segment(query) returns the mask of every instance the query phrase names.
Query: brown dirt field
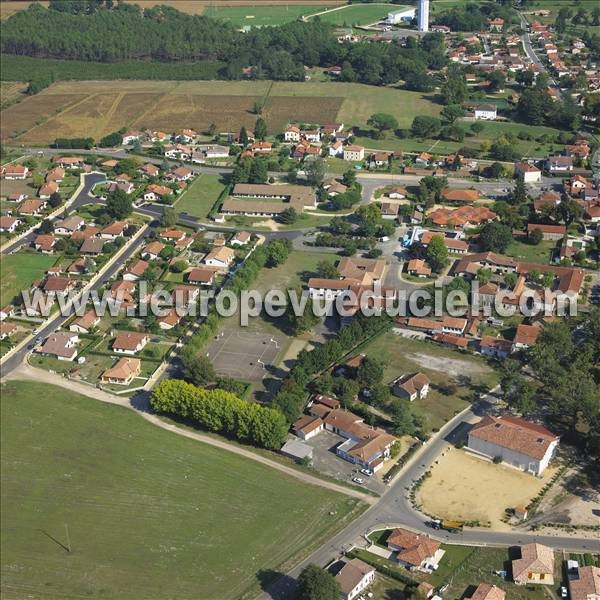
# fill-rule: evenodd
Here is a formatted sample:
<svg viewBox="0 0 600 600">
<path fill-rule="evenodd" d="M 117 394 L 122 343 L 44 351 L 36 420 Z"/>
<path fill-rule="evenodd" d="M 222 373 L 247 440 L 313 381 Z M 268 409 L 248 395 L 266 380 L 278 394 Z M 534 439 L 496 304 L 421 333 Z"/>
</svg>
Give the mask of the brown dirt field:
<svg viewBox="0 0 600 600">
<path fill-rule="evenodd" d="M 27 84 L 23 82 L 18 82 L 2 81 L 0 84 L 0 108 L 8 107 L 24 98 L 23 92 L 27 89 Z"/>
<path fill-rule="evenodd" d="M 0 120 L 0 138 L 4 140 L 9 137 L 14 132 L 21 130 L 27 130 L 33 127 L 37 121 L 46 119 L 69 106 L 86 98 L 86 93 L 79 94 L 54 94 L 52 95 L 40 94 L 26 98 L 24 101 L 10 107 L 2 112 Z M 51 138 L 53 139 L 58 136 L 55 135 Z"/>
<path fill-rule="evenodd" d="M 29 1 L 23 1 L 9 0 L 0 2 L 0 20 L 4 20 L 8 18 L 13 14 L 18 11 L 27 9 L 31 2 Z M 46 7 L 48 6 L 49 2 L 48 0 L 43 0 L 39 2 L 39 3 Z"/>
<path fill-rule="evenodd" d="M 297 98 L 284 96 L 270 96 L 266 106 L 263 112 L 263 116 L 274 131 L 283 128 L 291 120 L 309 123 L 323 123 L 335 122 L 338 113 L 342 105 L 344 99 L 335 97 L 304 97 L 300 103 Z"/>
<path fill-rule="evenodd" d="M 530 501 L 553 476 L 557 472 L 557 467 L 548 467 L 541 478 L 539 478 L 504 465 L 497 465 L 474 456 L 468 452 L 448 446 L 444 453 L 438 457 L 431 470 L 431 477 L 426 480 L 418 492 L 418 499 L 427 513 L 443 518 L 465 521 L 479 520 L 482 525 L 488 522 L 494 530 L 508 530 L 510 526 L 501 522 L 505 509 L 517 506 L 526 506 Z"/>
</svg>

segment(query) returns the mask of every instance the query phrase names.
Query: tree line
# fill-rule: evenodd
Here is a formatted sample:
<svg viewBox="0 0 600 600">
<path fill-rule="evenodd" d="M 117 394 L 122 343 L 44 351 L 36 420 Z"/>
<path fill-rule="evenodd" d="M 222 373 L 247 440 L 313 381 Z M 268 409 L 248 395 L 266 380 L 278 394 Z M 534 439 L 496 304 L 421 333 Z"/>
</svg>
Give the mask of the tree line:
<svg viewBox="0 0 600 600">
<path fill-rule="evenodd" d="M 158 383 L 153 390 L 150 401 L 152 408 L 158 412 L 173 414 L 197 423 L 211 431 L 221 433 L 252 444 L 271 449 L 279 449 L 287 436 L 288 425 L 282 413 L 275 409 L 244 401 L 229 392 L 219 389 L 209 390 L 198 387 L 180 380 L 167 379 Z"/>
</svg>

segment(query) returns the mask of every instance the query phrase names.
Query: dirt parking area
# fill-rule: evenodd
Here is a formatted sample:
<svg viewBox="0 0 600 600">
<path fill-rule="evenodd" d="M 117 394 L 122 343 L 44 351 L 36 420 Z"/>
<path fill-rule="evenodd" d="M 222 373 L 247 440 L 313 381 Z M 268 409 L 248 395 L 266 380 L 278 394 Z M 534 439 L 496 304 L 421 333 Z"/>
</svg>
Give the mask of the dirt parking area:
<svg viewBox="0 0 600 600">
<path fill-rule="evenodd" d="M 422 506 L 424 511 L 438 517 L 464 521 L 478 521 L 483 525 L 489 523 L 493 530 L 507 530 L 511 527 L 501 521 L 505 514 L 505 509 L 520 506 L 526 506 L 530 501 L 553 476 L 556 472 L 557 467 L 548 467 L 541 478 L 476 457 L 464 450 L 448 446 L 435 462 L 431 470 L 431 477 L 426 480 L 419 490 L 418 501 Z"/>
<path fill-rule="evenodd" d="M 414 353 L 406 356 L 423 367 L 446 373 L 454 377 L 458 377 L 466 373 L 473 375 L 477 375 L 485 373 L 489 370 L 482 365 L 478 365 L 458 359 L 454 359 L 445 357 L 437 357 L 426 354 Z"/>
</svg>

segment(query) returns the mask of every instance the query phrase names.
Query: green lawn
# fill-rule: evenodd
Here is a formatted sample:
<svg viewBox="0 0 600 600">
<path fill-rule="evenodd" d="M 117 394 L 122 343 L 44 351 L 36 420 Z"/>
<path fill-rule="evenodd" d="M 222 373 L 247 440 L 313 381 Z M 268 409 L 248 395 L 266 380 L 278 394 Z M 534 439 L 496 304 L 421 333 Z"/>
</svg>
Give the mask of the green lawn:
<svg viewBox="0 0 600 600">
<path fill-rule="evenodd" d="M 186 212 L 190 215 L 203 219 L 206 218 L 219 196 L 227 184 L 220 175 L 204 174 L 197 178 L 175 203 L 176 210 L 180 212 Z"/>
<path fill-rule="evenodd" d="M 557 242 L 548 240 L 549 241 L 542 241 L 537 245 L 533 245 L 523 241 L 514 240 L 508 247 L 505 252 L 506 255 L 528 262 L 538 262 L 542 264 L 547 264 L 550 262 L 551 250 L 557 246 Z"/>
<path fill-rule="evenodd" d="M 503 589 L 511 600 L 541 600 L 549 598 L 556 598 L 554 591 L 558 586 L 560 581 L 561 563 L 557 554 L 555 562 L 555 586 L 534 585 L 528 586 L 518 586 L 510 581 L 506 581 L 495 575 L 494 571 L 508 568 L 509 554 L 507 549 L 497 548 L 477 548 L 465 546 L 453 546 L 445 544 L 441 546 L 446 552 L 440 563 L 439 569 L 427 578 L 428 582 L 437 587 L 447 583 L 451 587 L 444 593 L 447 598 L 460 598 L 469 586 L 475 586 L 481 583 L 487 583 L 494 584 Z"/>
<path fill-rule="evenodd" d="M 8 597 L 49 598 L 235 598 L 256 596 L 259 578 L 273 569 L 285 569 L 295 555 L 329 536 L 343 524 L 350 512 L 358 509 L 357 502 L 322 489 L 306 485 L 256 463 L 154 427 L 131 412 L 116 406 L 102 404 L 65 390 L 34 383 L 10 382 L 2 388 L 2 537 L 1 548 L 4 595 Z"/>
<path fill-rule="evenodd" d="M 275 5 L 259 6 L 252 7 L 249 2 L 247 6 L 226 6 L 220 7 L 214 6 L 210 6 L 205 9 L 203 13 L 204 16 L 221 19 L 229 21 L 238 26 L 275 26 L 294 21 L 300 17 L 331 8 L 325 4 L 321 6 L 309 5 L 287 5 L 279 6 Z"/>
<path fill-rule="evenodd" d="M 406 6 L 397 5 L 391 6 L 386 3 L 375 3 L 371 4 L 355 4 L 347 6 L 341 9 L 331 11 L 326 14 L 319 15 L 320 19 L 325 22 L 331 23 L 337 26 L 352 25 L 367 25 L 385 18 L 389 12 L 402 10 Z M 318 12 L 316 9 L 313 13 Z"/>
<path fill-rule="evenodd" d="M 431 342 L 406 338 L 389 332 L 376 338 L 358 350 L 385 363 L 384 381 L 390 383 L 397 377 L 406 373 L 423 372 L 428 376 L 432 384 L 429 393 L 425 399 L 419 399 L 411 403 L 411 410 L 425 418 L 427 431 L 438 429 L 454 415 L 467 407 L 474 394 L 484 391 L 496 385 L 498 378 L 496 372 L 488 366 L 485 360 L 480 356 L 445 348 Z M 457 385 L 456 394 L 444 395 L 435 387 L 450 380 L 454 380 Z"/>
<path fill-rule="evenodd" d="M 0 305 L 4 306 L 9 303 L 24 290 L 29 290 L 33 280 L 42 278 L 47 269 L 53 266 L 57 262 L 57 257 L 53 255 L 49 255 L 27 251 L 23 251 L 14 254 L 2 256 L 0 264 L 1 268 L 0 289 Z"/>
</svg>

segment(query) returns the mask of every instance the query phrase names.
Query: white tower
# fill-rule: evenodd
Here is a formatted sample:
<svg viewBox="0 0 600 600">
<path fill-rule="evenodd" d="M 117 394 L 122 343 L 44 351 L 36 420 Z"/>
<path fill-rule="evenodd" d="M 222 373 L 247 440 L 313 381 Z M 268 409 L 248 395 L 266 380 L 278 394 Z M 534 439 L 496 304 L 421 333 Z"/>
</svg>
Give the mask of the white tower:
<svg viewBox="0 0 600 600">
<path fill-rule="evenodd" d="M 429 31 L 429 0 L 419 0 L 418 11 L 418 30 L 426 32 Z"/>
</svg>

